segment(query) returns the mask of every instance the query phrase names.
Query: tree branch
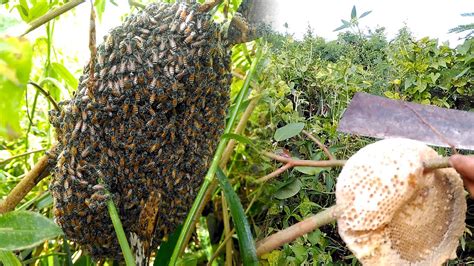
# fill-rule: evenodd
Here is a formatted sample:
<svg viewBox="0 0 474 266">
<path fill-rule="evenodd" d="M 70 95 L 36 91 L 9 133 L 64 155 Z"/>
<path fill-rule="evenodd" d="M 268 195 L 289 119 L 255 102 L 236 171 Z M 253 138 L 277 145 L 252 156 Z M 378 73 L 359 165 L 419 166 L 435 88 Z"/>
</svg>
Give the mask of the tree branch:
<svg viewBox="0 0 474 266">
<path fill-rule="evenodd" d="M 16 186 L 12 189 L 8 195 L 4 200 L 0 202 L 0 214 L 8 212 L 14 210 L 16 206 L 28 193 L 37 184 L 45 177 L 48 175 L 51 167 L 52 166 L 49 161 L 51 159 L 50 155 L 44 155 Z"/>
<path fill-rule="evenodd" d="M 258 241 L 256 245 L 257 249 L 257 255 L 260 256 L 273 250 L 287 243 L 291 242 L 297 238 L 318 228 L 322 226 L 330 223 L 336 220 L 337 214 L 337 209 L 335 205 L 300 222 L 295 224 L 268 237 L 260 241 Z"/>
<path fill-rule="evenodd" d="M 30 23 L 30 28 L 21 35 L 22 36 L 23 36 L 44 24 L 53 19 L 57 17 L 71 9 L 84 2 L 86 1 L 84 0 L 73 0 L 55 9 L 48 12 L 44 15 L 38 18 Z"/>
<path fill-rule="evenodd" d="M 26 156 L 31 154 L 41 152 L 46 150 L 44 149 L 38 149 L 40 150 L 35 150 L 27 152 L 13 156 L 4 160 L 0 161 L 0 165 L 6 164 L 7 163 L 12 160 Z"/>
<path fill-rule="evenodd" d="M 304 130 L 301 132 L 304 134 L 310 139 L 318 145 L 328 157 L 330 161 L 331 160 L 335 160 L 335 158 L 325 145 L 318 139 L 308 132 Z"/>
<path fill-rule="evenodd" d="M 260 178 L 255 181 L 257 183 L 261 183 L 265 182 L 270 179 L 280 175 L 281 174 L 287 170 L 293 167 L 293 164 L 290 162 L 281 167 L 269 174 Z"/>
</svg>

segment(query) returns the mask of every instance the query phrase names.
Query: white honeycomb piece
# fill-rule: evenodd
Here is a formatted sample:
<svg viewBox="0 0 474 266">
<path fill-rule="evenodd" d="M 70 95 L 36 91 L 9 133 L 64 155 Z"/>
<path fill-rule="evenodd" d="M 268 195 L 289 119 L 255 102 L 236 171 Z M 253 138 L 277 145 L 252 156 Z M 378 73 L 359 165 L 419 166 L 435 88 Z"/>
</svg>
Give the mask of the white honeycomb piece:
<svg viewBox="0 0 474 266">
<path fill-rule="evenodd" d="M 339 212 L 338 219 L 339 234 L 356 257 L 365 265 L 438 265 L 455 256 L 459 236 L 463 233 L 466 207 L 461 178 L 453 169 L 441 169 L 434 171 L 424 171 L 423 161 L 440 157 L 435 151 L 421 142 L 405 139 L 387 139 L 365 146 L 349 159 L 341 172 L 336 185 L 336 199 Z"/>
</svg>

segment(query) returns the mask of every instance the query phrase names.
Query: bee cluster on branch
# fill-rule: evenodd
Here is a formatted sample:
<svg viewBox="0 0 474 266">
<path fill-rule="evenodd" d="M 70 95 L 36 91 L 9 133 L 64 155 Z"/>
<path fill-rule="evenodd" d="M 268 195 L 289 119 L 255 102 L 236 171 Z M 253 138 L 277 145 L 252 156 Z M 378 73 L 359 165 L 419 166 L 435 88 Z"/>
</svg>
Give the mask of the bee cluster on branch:
<svg viewBox="0 0 474 266">
<path fill-rule="evenodd" d="M 50 188 L 54 201 L 54 216 L 68 238 L 83 246 L 96 258 L 121 258 L 121 251 L 107 210 L 106 201 L 111 198 L 117 207 L 125 232 L 149 243 L 149 248 L 156 248 L 163 237 L 172 232 L 185 217 L 198 191 L 222 132 L 229 100 L 230 72 L 230 46 L 220 28 L 207 12 L 200 11 L 200 5 L 180 3 L 175 4 L 153 3 L 138 13 L 127 18 L 123 24 L 111 30 L 98 47 L 97 57 L 94 61 L 94 77 L 89 87 L 89 66 L 85 67 L 78 89 L 72 99 L 61 102 L 62 111 L 50 110 L 50 119 L 57 132 L 58 143 L 56 147 L 58 158 Z"/>
</svg>

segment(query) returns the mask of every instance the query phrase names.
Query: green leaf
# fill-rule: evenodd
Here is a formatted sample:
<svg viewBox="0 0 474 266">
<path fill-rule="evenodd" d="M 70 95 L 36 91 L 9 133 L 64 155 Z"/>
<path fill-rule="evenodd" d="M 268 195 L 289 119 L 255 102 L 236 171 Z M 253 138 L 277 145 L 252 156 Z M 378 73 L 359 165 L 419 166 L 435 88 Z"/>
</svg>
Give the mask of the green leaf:
<svg viewBox="0 0 474 266">
<path fill-rule="evenodd" d="M 359 19 L 364 17 L 370 14 L 372 11 L 365 11 L 359 18 Z"/>
<path fill-rule="evenodd" d="M 334 32 L 337 31 L 348 28 L 350 26 L 348 25 L 343 25 L 333 30 Z"/>
<path fill-rule="evenodd" d="M 302 187 L 302 183 L 299 179 L 295 179 L 294 181 L 286 185 L 281 188 L 274 194 L 275 198 L 280 199 L 280 200 L 292 197 L 298 193 L 301 189 Z"/>
<path fill-rule="evenodd" d="M 357 18 L 357 15 L 356 6 L 354 5 L 351 12 L 351 20 L 353 20 Z"/>
<path fill-rule="evenodd" d="M 233 189 L 228 180 L 228 179 L 220 168 L 218 168 L 216 173 L 219 184 L 224 192 L 224 195 L 229 206 L 231 214 L 236 230 L 238 237 L 240 250 L 240 254 L 242 259 L 243 265 L 259 265 L 258 260 L 256 253 L 256 249 L 250 227 L 248 222 L 243 208 L 239 198 Z"/>
<path fill-rule="evenodd" d="M 154 266 L 167 266 L 170 260 L 172 253 L 173 250 L 176 244 L 179 237 L 180 232 L 181 234 L 182 225 L 179 225 L 175 231 L 169 236 L 167 240 L 161 243 L 157 252 L 156 253 L 155 259 Z"/>
<path fill-rule="evenodd" d="M 32 48 L 30 44 L 26 39 L 11 37 L 0 38 L 0 125 L 0 135 L 9 139 L 18 138 L 21 132 L 20 123 L 21 104 L 32 66 Z"/>
<path fill-rule="evenodd" d="M 297 135 L 303 130 L 305 124 L 303 123 L 291 123 L 289 124 L 288 124 L 283 127 L 277 129 L 274 135 L 274 139 L 277 141 L 280 141 L 288 139 Z"/>
<path fill-rule="evenodd" d="M 63 65 L 55 62 L 51 64 L 51 65 L 53 69 L 66 83 L 70 88 L 74 90 L 75 89 L 78 87 L 78 80 L 71 74 L 67 68 Z"/>
<path fill-rule="evenodd" d="M 3 264 L 3 265 L 20 266 L 22 265 L 19 259 L 10 251 L 6 251 L 0 250 L 0 262 L 4 263 Z"/>
<path fill-rule="evenodd" d="M 467 67 L 461 72 L 457 75 L 456 75 L 455 79 L 459 79 L 461 77 L 470 70 L 473 69 L 469 66 Z"/>
<path fill-rule="evenodd" d="M 316 167 L 298 166 L 296 167 L 294 167 L 294 169 L 302 173 L 309 175 L 316 175 L 325 170 L 324 168 Z"/>
<path fill-rule="evenodd" d="M 61 235 L 63 234 L 62 230 L 52 221 L 39 213 L 28 211 L 15 211 L 0 215 L 0 240 L 0 250 L 7 250 L 9 251 L 25 249 L 34 247 L 47 240 Z"/>
<path fill-rule="evenodd" d="M 103 21 L 102 20 L 102 14 L 103 14 L 105 10 L 106 0 L 95 0 L 94 5 L 96 9 L 97 15 L 99 19 L 99 22 Z"/>
</svg>

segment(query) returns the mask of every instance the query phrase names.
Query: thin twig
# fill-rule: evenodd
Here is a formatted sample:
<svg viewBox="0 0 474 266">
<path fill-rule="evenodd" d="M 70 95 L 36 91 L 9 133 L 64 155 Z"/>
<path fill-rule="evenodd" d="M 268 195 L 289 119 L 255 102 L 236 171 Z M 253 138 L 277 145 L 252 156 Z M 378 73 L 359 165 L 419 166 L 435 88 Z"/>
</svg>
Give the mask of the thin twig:
<svg viewBox="0 0 474 266">
<path fill-rule="evenodd" d="M 232 237 L 235 232 L 235 228 L 234 227 L 224 239 L 220 245 L 218 247 L 212 256 L 209 260 L 207 264 L 208 266 L 212 265 L 212 263 L 222 251 L 228 242 Z"/>
<path fill-rule="evenodd" d="M 223 191 L 221 191 L 222 210 L 224 226 L 224 233 L 226 237 L 226 238 L 230 238 L 232 235 L 230 227 L 230 221 L 229 213 L 227 207 L 227 203 Z M 233 247 L 232 242 L 227 242 L 226 245 L 226 254 L 225 265 L 230 266 L 232 266 L 232 259 Z"/>
<path fill-rule="evenodd" d="M 35 20 L 30 23 L 30 28 L 24 33 L 20 36 L 23 36 L 35 29 L 66 12 L 71 9 L 84 2 L 86 1 L 84 0 L 73 0 L 55 9 L 50 11 L 44 15 Z"/>
<path fill-rule="evenodd" d="M 283 166 L 279 168 L 271 173 L 260 178 L 255 181 L 257 183 L 261 183 L 265 182 L 270 179 L 278 176 L 287 170 L 293 167 L 293 165 L 290 161 L 289 163 L 287 163 Z"/>
<path fill-rule="evenodd" d="M 346 160 L 326 160 L 322 161 L 306 160 L 294 159 L 282 156 L 269 152 L 264 151 L 261 153 L 265 156 L 278 161 L 286 163 L 290 163 L 294 166 L 302 166 L 323 167 L 332 167 L 343 166 L 346 162 Z"/>
<path fill-rule="evenodd" d="M 5 159 L 1 161 L 0 160 L 0 165 L 2 165 L 9 162 L 9 161 L 26 156 L 30 154 L 41 152 L 47 150 L 45 149 L 38 149 L 40 150 L 35 150 L 27 152 L 13 156 L 9 158 Z"/>
<path fill-rule="evenodd" d="M 308 132 L 304 130 L 301 132 L 305 135 L 319 146 L 327 156 L 328 156 L 329 160 L 335 160 L 335 158 L 325 145 L 318 139 Z"/>
<path fill-rule="evenodd" d="M 48 92 L 44 89 L 38 84 L 32 81 L 29 81 L 28 84 L 32 85 L 41 93 L 42 93 L 53 106 L 57 111 L 59 111 L 61 110 L 58 104 L 53 98 L 50 94 L 49 92 Z"/>
<path fill-rule="evenodd" d="M 257 242 L 257 255 L 260 256 L 273 250 L 287 243 L 291 242 L 297 238 L 318 228 L 322 226 L 330 223 L 336 220 L 337 215 L 336 212 L 336 205 L 329 208 L 300 222 L 295 224 L 268 237 L 262 240 Z"/>
<path fill-rule="evenodd" d="M 91 0 L 90 5 L 91 3 L 90 18 L 89 40 L 90 59 L 89 72 L 89 80 L 87 85 L 88 93 L 89 93 L 91 98 L 93 98 L 93 94 L 95 81 L 95 75 L 94 77 L 95 69 L 95 64 L 97 51 L 96 46 L 96 38 L 95 13 L 94 8 L 93 1 Z"/>
<path fill-rule="evenodd" d="M 49 174 L 50 167 L 49 160 L 51 159 L 49 155 L 43 155 L 35 165 L 25 176 L 10 192 L 4 200 L 0 202 L 0 214 L 10 211 L 14 210 L 16 206 L 28 193 L 31 189 L 45 177 Z"/>
</svg>

